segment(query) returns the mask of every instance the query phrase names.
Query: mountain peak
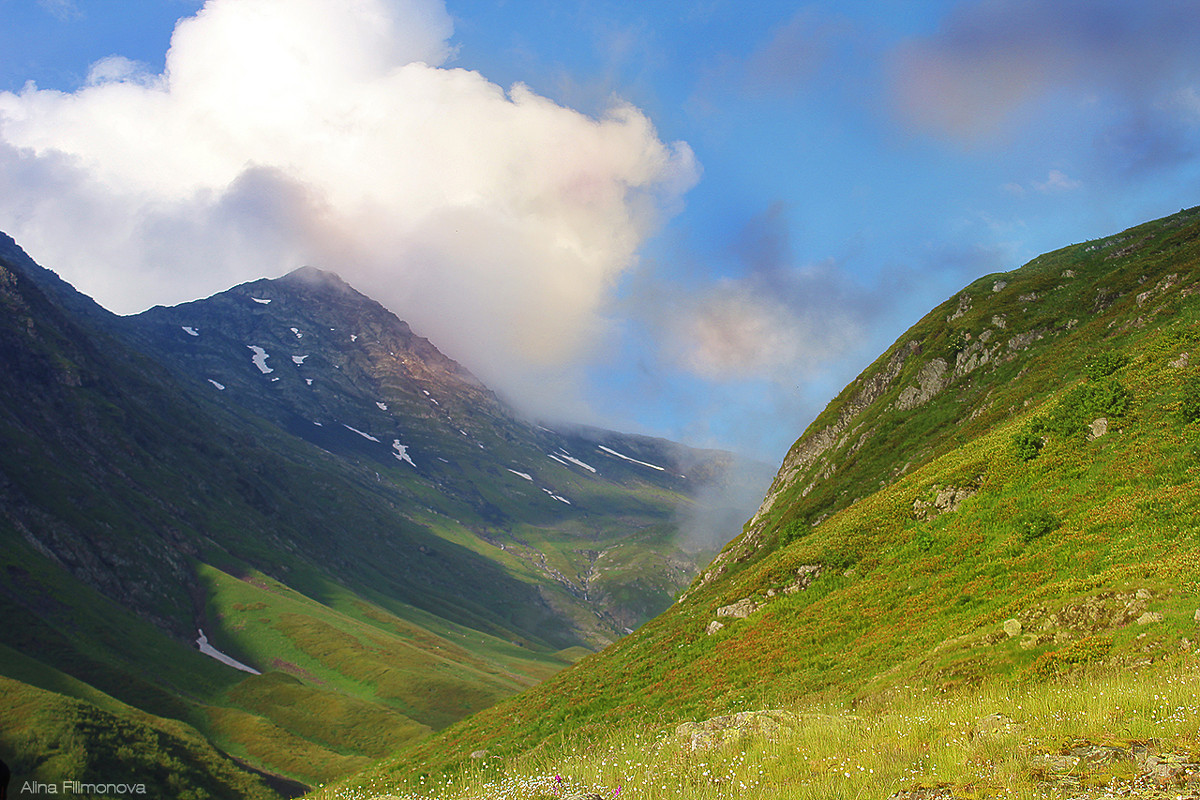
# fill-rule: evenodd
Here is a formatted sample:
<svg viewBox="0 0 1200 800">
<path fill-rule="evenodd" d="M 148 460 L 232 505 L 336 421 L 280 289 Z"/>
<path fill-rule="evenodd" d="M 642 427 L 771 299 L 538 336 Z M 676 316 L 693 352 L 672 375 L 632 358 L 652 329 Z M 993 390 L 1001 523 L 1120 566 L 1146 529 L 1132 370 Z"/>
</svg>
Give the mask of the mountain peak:
<svg viewBox="0 0 1200 800">
<path fill-rule="evenodd" d="M 355 290 L 336 273 L 311 266 L 304 266 L 293 270 L 274 282 L 286 285 L 293 284 L 311 288 L 326 288 L 346 292 Z"/>
</svg>

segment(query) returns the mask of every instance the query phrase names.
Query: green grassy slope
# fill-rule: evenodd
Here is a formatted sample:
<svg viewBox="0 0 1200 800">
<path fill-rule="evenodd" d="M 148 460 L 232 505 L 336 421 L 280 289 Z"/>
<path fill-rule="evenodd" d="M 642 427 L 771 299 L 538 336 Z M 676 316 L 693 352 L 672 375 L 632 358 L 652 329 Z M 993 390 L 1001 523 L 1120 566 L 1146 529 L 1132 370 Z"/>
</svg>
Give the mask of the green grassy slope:
<svg viewBox="0 0 1200 800">
<path fill-rule="evenodd" d="M 986 684 L 1018 687 L 1100 666 L 1117 671 L 1175 659 L 1197 638 L 1194 614 L 1200 603 L 1200 210 L 1194 209 L 1113 236 L 1052 252 L 1013 272 L 981 278 L 921 320 L 831 403 L 790 451 L 762 508 L 677 605 L 632 635 L 525 693 L 395 755 L 328 796 L 373 796 L 389 786 L 419 786 L 419 775 L 470 764 L 469 753 L 483 748 L 503 760 L 629 729 L 668 730 L 680 721 L 751 709 L 872 703 L 913 686 L 951 693 Z"/>
</svg>

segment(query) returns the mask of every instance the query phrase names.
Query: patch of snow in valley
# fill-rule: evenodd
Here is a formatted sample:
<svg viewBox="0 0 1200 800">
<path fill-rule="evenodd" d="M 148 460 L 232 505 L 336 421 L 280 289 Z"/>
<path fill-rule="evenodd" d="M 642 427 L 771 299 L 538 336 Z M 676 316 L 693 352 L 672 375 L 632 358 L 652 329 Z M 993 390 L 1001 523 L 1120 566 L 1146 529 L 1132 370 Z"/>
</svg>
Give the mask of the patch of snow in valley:
<svg viewBox="0 0 1200 800">
<path fill-rule="evenodd" d="M 565 466 L 569 466 L 568 463 L 558 456 L 553 454 L 547 454 L 548 457 Z"/>
<path fill-rule="evenodd" d="M 369 434 L 357 429 L 343 423 L 343 426 L 349 430 L 371 441 L 378 443 L 380 440 L 373 436 Z"/>
<path fill-rule="evenodd" d="M 310 356 L 306 355 L 296 356 L 294 354 L 291 358 L 297 366 L 304 364 L 302 363 Z"/>
<path fill-rule="evenodd" d="M 291 327 L 290 329 L 296 337 L 297 339 L 301 339 L 304 335 L 295 327 Z"/>
<path fill-rule="evenodd" d="M 579 466 L 593 473 L 597 473 L 597 469 L 590 465 L 569 455 L 566 451 L 560 448 L 558 455 L 559 457 Z"/>
<path fill-rule="evenodd" d="M 663 467 L 637 460 L 601 445 L 598 445 L 598 449 L 623 460 L 660 471 L 667 471 Z"/>
<path fill-rule="evenodd" d="M 200 335 L 197 329 L 193 327 L 189 326 L 181 326 L 183 331 L 189 335 L 194 337 L 198 337 Z"/>
<path fill-rule="evenodd" d="M 387 411 L 388 407 L 386 403 L 377 401 L 375 404 L 382 411 Z"/>
<path fill-rule="evenodd" d="M 218 650 L 209 643 L 207 638 L 202 629 L 198 629 L 199 637 L 195 640 L 200 652 L 225 664 L 239 670 L 256 675 L 261 675 L 259 671 L 242 663 L 222 652 Z"/>
<path fill-rule="evenodd" d="M 415 464 L 407 453 L 408 447 L 402 444 L 398 438 L 393 441 L 393 448 L 396 452 L 394 454 L 397 459 L 408 463 L 415 468 Z"/>
<path fill-rule="evenodd" d="M 271 303 L 273 301 L 270 299 L 265 299 L 254 297 L 250 298 L 256 303 L 266 305 Z"/>
<path fill-rule="evenodd" d="M 534 481 L 531 475 L 508 468 L 508 471 L 528 481 Z"/>
<path fill-rule="evenodd" d="M 551 490 L 543 488 L 543 491 L 549 495 L 552 498 L 565 504 L 571 505 L 571 502 L 565 498 L 564 498 L 553 493 Z"/>
<path fill-rule="evenodd" d="M 266 359 L 270 357 L 263 348 L 255 345 L 247 345 L 248 349 L 252 350 L 254 354 L 252 358 L 253 362 L 264 375 L 275 371 L 266 365 Z"/>
<path fill-rule="evenodd" d="M 224 391 L 226 387 L 222 384 L 212 379 L 207 379 L 211 384 L 219 390 Z"/>
<path fill-rule="evenodd" d="M 311 386 L 313 382 L 313 378 L 307 378 L 305 379 L 307 386 Z"/>
<path fill-rule="evenodd" d="M 350 338 L 351 338 L 352 343 L 357 341 L 358 335 L 356 334 L 352 334 Z"/>
<path fill-rule="evenodd" d="M 314 422 L 313 424 L 320 427 L 323 427 L 323 424 L 319 422 L 315 421 Z"/>
</svg>

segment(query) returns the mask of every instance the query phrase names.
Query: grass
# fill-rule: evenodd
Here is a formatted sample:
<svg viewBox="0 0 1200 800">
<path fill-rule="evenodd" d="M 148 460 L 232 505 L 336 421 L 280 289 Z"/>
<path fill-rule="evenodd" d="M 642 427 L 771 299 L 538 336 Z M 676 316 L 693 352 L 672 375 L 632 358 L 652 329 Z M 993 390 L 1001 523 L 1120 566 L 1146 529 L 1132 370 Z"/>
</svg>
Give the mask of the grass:
<svg viewBox="0 0 1200 800">
<path fill-rule="evenodd" d="M 1056 789 L 1074 786 L 1131 787 L 1139 772 L 1135 757 L 1141 748 L 1200 760 L 1200 659 L 1189 652 L 1137 671 L 1100 667 L 1049 681 L 989 682 L 968 691 L 940 693 L 926 685 L 902 685 L 864 700 L 793 705 L 796 723 L 771 735 L 753 736 L 709 749 L 693 750 L 672 724 L 609 731 L 598 738 L 568 734 L 540 749 L 508 762 L 486 757 L 449 776 L 417 775 L 404 786 L 374 789 L 362 786 L 319 795 L 344 800 L 397 797 L 407 800 L 462 800 L 487 797 L 502 800 L 549 800 L 592 792 L 600 796 L 660 800 L 707 800 L 711 798 L 884 798 L 923 787 L 948 787 L 960 798 L 1043 798 Z M 1119 748 L 1123 755 L 1114 763 L 1093 763 L 1068 754 L 1090 746 Z"/>
</svg>

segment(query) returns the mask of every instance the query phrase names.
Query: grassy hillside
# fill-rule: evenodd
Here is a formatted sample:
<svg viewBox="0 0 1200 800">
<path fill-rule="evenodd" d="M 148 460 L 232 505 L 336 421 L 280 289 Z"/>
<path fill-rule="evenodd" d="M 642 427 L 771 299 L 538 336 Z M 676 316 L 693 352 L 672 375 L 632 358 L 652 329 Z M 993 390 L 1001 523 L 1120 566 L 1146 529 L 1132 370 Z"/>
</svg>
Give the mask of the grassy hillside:
<svg viewBox="0 0 1200 800">
<path fill-rule="evenodd" d="M 630 797 L 798 796 L 806 774 L 825 774 L 823 796 L 938 797 L 1059 791 L 1057 759 L 1075 759 L 1075 775 L 1138 788 L 1159 768 L 1148 761 L 1150 751 L 1189 765 L 1196 747 L 1195 657 L 1200 576 L 1200 210 L 1194 209 L 1107 238 L 1054 251 L 1013 272 L 982 277 L 917 323 L 831 403 L 791 449 L 761 509 L 676 605 L 636 633 L 533 689 L 398 753 L 325 797 L 369 797 L 450 778 L 449 797 L 488 782 L 587 772 L 610 795 L 625 764 L 636 775 L 658 770 L 669 789 L 654 789 L 648 777 L 627 786 Z M 713 754 L 677 747 L 675 726 L 681 722 L 768 708 L 789 709 L 808 721 Z M 1004 714 L 1002 746 L 973 731 L 993 712 Z M 553 796 L 554 785 L 532 782 L 513 796 Z M 1111 746 L 1118 769 L 1100 764 L 1094 748 Z M 813 730 L 830 743 L 805 755 Z M 886 780 L 858 776 L 859 767 L 886 770 Z M 1105 685 L 1108 699 L 1085 702 L 1094 689 Z"/>
</svg>

